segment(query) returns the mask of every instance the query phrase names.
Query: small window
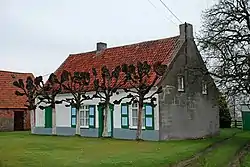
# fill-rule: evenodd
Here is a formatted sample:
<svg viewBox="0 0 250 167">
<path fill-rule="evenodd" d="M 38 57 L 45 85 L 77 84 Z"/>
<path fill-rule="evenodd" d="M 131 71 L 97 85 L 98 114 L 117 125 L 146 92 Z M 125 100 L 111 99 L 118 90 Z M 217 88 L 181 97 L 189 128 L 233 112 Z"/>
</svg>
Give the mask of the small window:
<svg viewBox="0 0 250 167">
<path fill-rule="evenodd" d="M 184 91 L 184 76 L 178 76 L 178 91 Z"/>
<path fill-rule="evenodd" d="M 203 95 L 207 95 L 208 91 L 207 90 L 207 83 L 203 81 L 202 82 L 202 93 Z"/>
</svg>

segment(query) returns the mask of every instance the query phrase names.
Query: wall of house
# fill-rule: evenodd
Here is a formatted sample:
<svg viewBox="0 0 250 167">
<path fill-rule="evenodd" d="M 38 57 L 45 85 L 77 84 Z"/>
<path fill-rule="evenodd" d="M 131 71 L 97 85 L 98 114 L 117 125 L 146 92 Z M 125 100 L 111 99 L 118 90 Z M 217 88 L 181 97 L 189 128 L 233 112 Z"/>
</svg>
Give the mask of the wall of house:
<svg viewBox="0 0 250 167">
<path fill-rule="evenodd" d="M 60 104 L 56 105 L 56 118 L 57 134 L 60 135 L 75 135 L 75 128 L 71 128 L 71 108 L 69 107 L 65 107 L 65 104 Z M 114 105 L 113 118 L 113 136 L 114 138 L 125 139 L 135 139 L 136 135 L 136 130 L 128 129 L 123 129 L 121 126 L 121 105 Z M 86 105 L 95 105 L 96 107 L 95 120 L 95 128 L 87 129 L 89 128 L 81 128 L 81 134 L 82 136 L 93 137 L 98 137 L 99 127 L 99 123 L 98 118 L 99 118 L 97 105 L 101 101 L 98 99 L 92 99 L 94 100 L 89 100 L 84 103 Z M 157 102 L 157 105 L 154 110 L 154 130 L 143 130 L 142 134 L 142 138 L 145 140 L 159 140 L 159 105 Z M 51 134 L 51 128 L 45 128 L 45 111 L 38 108 L 36 111 L 36 124 L 35 133 L 38 134 Z M 111 103 L 115 100 L 119 99 L 127 95 L 125 92 L 121 91 L 120 90 L 118 95 L 115 94 L 111 99 Z M 62 94 L 57 96 L 58 101 L 59 100 L 73 97 L 69 94 Z M 121 103 L 125 103 L 129 100 L 125 100 Z M 89 95 L 93 95 L 93 92 L 90 92 Z M 149 94 L 149 95 L 153 93 L 153 89 Z M 154 96 L 158 99 L 158 95 Z"/>
<path fill-rule="evenodd" d="M 30 119 L 29 112 L 27 110 L 23 109 L 0 109 L 0 131 L 13 131 L 14 129 L 14 111 L 23 112 L 24 112 L 24 120 L 23 118 L 24 124 L 24 130 L 30 130 Z"/>
<path fill-rule="evenodd" d="M 216 88 L 210 76 L 208 76 L 201 72 L 201 69 L 205 67 L 196 47 L 195 43 L 191 40 L 188 40 L 187 59 L 187 65 L 186 71 L 184 67 L 185 65 L 185 44 L 181 49 L 172 66 L 171 66 L 167 76 L 162 83 L 164 90 L 159 96 L 160 104 L 160 140 L 175 139 L 198 138 L 217 134 L 219 131 L 219 112 L 216 101 L 218 93 Z M 177 75 L 182 74 L 185 78 L 185 92 L 177 92 Z M 208 94 L 204 96 L 201 92 L 201 84 L 203 78 L 208 84 Z"/>
</svg>

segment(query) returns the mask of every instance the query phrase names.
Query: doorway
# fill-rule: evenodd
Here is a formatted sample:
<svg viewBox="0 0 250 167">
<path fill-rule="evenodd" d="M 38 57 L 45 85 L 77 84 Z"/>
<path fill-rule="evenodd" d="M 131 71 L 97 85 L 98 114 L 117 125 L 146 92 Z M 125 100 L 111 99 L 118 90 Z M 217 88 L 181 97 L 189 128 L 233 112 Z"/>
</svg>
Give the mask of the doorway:
<svg viewBox="0 0 250 167">
<path fill-rule="evenodd" d="M 14 111 L 14 131 L 23 131 L 24 129 L 24 112 L 22 111 Z"/>
<path fill-rule="evenodd" d="M 114 105 L 112 104 L 111 103 L 109 107 L 110 109 L 109 116 L 107 120 L 108 132 L 108 136 L 105 137 L 113 137 L 113 115 Z M 99 133 L 98 133 L 99 135 L 97 136 L 102 137 L 102 135 L 104 128 L 104 114 L 105 114 L 103 106 L 98 105 L 100 106 L 98 106 L 99 122 Z"/>
</svg>

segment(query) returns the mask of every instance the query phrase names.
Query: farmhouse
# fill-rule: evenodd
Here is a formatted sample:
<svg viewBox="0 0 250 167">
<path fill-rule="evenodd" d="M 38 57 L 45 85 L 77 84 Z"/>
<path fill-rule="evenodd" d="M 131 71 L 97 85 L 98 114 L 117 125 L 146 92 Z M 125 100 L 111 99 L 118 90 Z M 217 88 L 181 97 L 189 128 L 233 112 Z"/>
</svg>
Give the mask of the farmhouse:
<svg viewBox="0 0 250 167">
<path fill-rule="evenodd" d="M 99 70 L 104 64 L 110 69 L 125 63 L 131 64 L 140 61 L 146 61 L 151 64 L 157 61 L 161 61 L 168 66 L 167 71 L 155 88 L 161 85 L 164 91 L 159 95 L 155 95 L 156 99 L 156 107 L 151 107 L 146 101 L 144 106 L 142 139 L 147 140 L 159 140 L 178 139 L 199 138 L 214 135 L 219 132 L 219 114 L 217 104 L 217 99 L 218 91 L 211 77 L 204 72 L 206 68 L 194 40 L 193 33 L 193 28 L 191 24 L 186 23 L 179 26 L 180 34 L 172 37 L 111 48 L 107 48 L 107 43 L 97 43 L 96 51 L 69 55 L 68 57 L 55 72 L 56 76 L 64 70 L 71 72 L 80 71 L 89 71 L 94 67 Z M 121 105 L 110 105 L 110 116 L 108 119 L 108 131 L 110 137 L 121 139 L 135 139 L 138 117 L 137 113 L 138 109 L 138 103 L 127 105 L 124 100 Z M 100 137 L 103 131 L 103 111 L 98 105 L 100 99 L 94 99 L 85 102 L 80 111 L 81 136 L 86 137 Z M 76 119 L 76 113 L 74 108 L 70 107 L 65 107 L 65 104 L 56 105 L 56 135 L 75 135 Z M 36 109 L 36 125 L 34 133 L 39 134 L 52 134 L 52 113 L 50 107 L 45 110 Z M 111 101 L 119 99 L 127 94 L 121 90 L 119 94 L 112 97 Z M 58 95 L 57 99 L 71 98 L 71 94 L 63 93 Z M 89 95 L 94 94 L 90 90 Z"/>
<path fill-rule="evenodd" d="M 34 76 L 30 73 L 21 73 L 5 71 L 0 71 L 0 131 L 27 130 L 31 129 L 30 128 L 30 115 L 27 109 L 24 105 L 26 101 L 27 100 L 25 96 L 23 97 L 17 96 L 15 95 L 16 87 L 13 86 L 13 81 L 20 79 L 26 80 L 25 79 L 29 76 Z"/>
</svg>

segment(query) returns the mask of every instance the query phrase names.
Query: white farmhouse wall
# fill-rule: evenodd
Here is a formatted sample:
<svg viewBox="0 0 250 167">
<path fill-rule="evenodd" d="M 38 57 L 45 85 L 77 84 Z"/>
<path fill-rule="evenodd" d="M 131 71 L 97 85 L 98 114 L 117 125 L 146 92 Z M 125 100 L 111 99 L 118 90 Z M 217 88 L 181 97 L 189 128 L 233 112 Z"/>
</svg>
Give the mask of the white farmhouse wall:
<svg viewBox="0 0 250 167">
<path fill-rule="evenodd" d="M 36 117 L 35 121 L 36 119 L 35 127 L 45 127 L 45 114 L 44 110 L 42 110 L 38 107 L 36 110 L 35 115 L 35 119 Z"/>
<path fill-rule="evenodd" d="M 61 104 L 56 105 L 56 123 L 57 127 L 71 127 L 71 108 L 65 106 L 65 103 Z M 114 111 L 113 118 L 114 128 L 121 128 L 121 106 L 119 105 L 114 105 Z M 96 99 L 88 100 L 83 103 L 86 105 L 95 105 L 96 107 L 96 128 L 100 127 L 99 126 L 99 118 L 97 106 L 100 101 L 97 97 Z M 159 110 L 158 95 L 155 95 L 156 99 L 157 97 L 156 103 L 157 105 L 154 110 L 154 120 L 155 126 L 154 124 L 155 130 L 159 130 Z M 117 100 L 127 95 L 128 94 L 122 91 L 119 91 L 119 92 L 118 96 L 116 93 L 111 99 L 111 103 L 115 100 Z M 56 99 L 59 100 L 65 99 L 68 98 L 72 98 L 72 95 L 70 94 L 60 94 L 62 95 L 58 95 Z M 88 95 L 92 96 L 94 92 L 89 92 Z M 123 100 L 122 103 L 128 102 L 129 100 L 127 99 L 125 100 Z M 44 115 L 42 121 L 43 125 L 44 127 Z M 154 92 L 152 91 L 148 94 L 150 95 Z"/>
<path fill-rule="evenodd" d="M 56 106 L 56 110 L 57 124 L 56 122 L 57 127 L 71 127 L 71 107 L 68 107 L 64 106 L 68 103 L 64 103 L 60 104 L 57 104 Z M 95 118 L 96 128 L 99 127 L 98 118 L 97 106 L 99 102 L 99 99 L 94 99 L 90 100 L 84 101 L 84 105 L 96 105 L 96 116 Z M 72 95 L 70 94 L 61 94 L 57 96 L 56 100 L 60 100 L 68 98 L 72 98 Z M 93 93 L 91 92 L 87 94 L 89 95 L 93 95 Z"/>
</svg>

